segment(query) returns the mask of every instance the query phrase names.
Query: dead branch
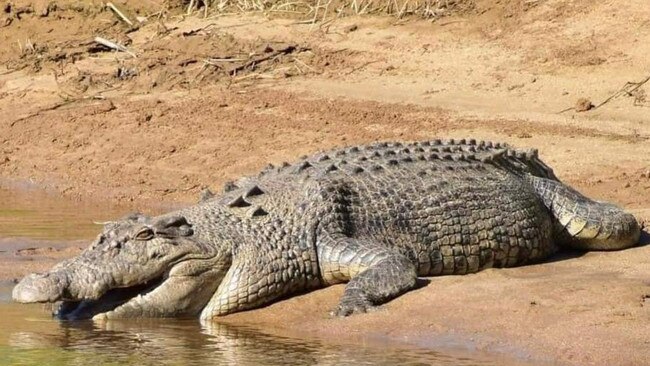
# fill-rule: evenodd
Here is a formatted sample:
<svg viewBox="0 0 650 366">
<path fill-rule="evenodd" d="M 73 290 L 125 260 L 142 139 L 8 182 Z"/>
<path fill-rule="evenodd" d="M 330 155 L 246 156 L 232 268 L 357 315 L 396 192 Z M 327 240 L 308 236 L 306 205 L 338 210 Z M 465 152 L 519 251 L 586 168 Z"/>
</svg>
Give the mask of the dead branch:
<svg viewBox="0 0 650 366">
<path fill-rule="evenodd" d="M 323 71 L 319 71 L 312 67 L 308 65 L 303 61 L 297 58 L 298 57 L 293 57 L 293 61 L 298 64 L 299 64 L 308 69 L 312 72 L 317 74 L 321 74 L 322 72 Z"/>
<path fill-rule="evenodd" d="M 124 46 L 101 37 L 96 36 L 94 39 L 95 42 L 100 44 L 106 47 L 119 51 L 124 52 L 128 54 L 134 58 L 137 58 L 136 54 L 130 51 Z"/>
<path fill-rule="evenodd" d="M 648 76 L 640 82 L 626 82 L 624 86 L 614 93 L 612 94 L 602 102 L 594 106 L 590 109 L 593 110 L 599 108 L 614 99 L 622 95 L 629 95 L 640 88 L 650 80 L 650 76 Z M 575 107 L 568 107 L 556 113 L 561 114 L 575 109 Z"/>
<path fill-rule="evenodd" d="M 297 47 L 294 45 L 289 45 L 279 50 L 275 50 L 267 54 L 261 55 L 257 57 L 251 57 L 248 61 L 227 71 L 232 76 L 236 76 L 238 72 L 258 64 L 275 58 L 281 55 L 291 53 L 296 50 Z"/>
<path fill-rule="evenodd" d="M 344 75 L 349 75 L 366 67 L 370 65 L 381 61 L 379 60 L 372 60 L 374 61 L 370 61 L 366 62 L 359 66 L 354 68 L 351 70 L 345 73 Z"/>
<path fill-rule="evenodd" d="M 9 126 L 12 127 L 19 122 L 35 117 L 45 112 L 52 111 L 60 108 L 75 101 L 76 100 L 64 100 L 64 101 L 56 103 L 53 105 L 37 111 L 26 116 L 21 117 L 11 122 Z"/>
<path fill-rule="evenodd" d="M 123 21 L 133 28 L 134 24 L 123 12 L 122 12 L 113 4 L 111 2 L 107 2 L 106 5 L 109 8 Z"/>
<path fill-rule="evenodd" d="M 620 89 L 615 93 L 611 95 L 601 103 L 593 107 L 592 109 L 596 109 L 607 103 L 613 99 L 618 97 L 622 95 L 631 95 L 631 93 L 635 91 L 645 84 L 650 80 L 650 75 L 643 80 L 639 82 L 628 82 Z M 630 89 L 628 88 L 634 86 Z"/>
<path fill-rule="evenodd" d="M 26 64 L 19 67 L 20 68 L 13 69 L 9 68 L 5 71 L 0 72 L 0 76 L 5 75 L 7 75 L 24 69 L 28 67 L 28 65 Z"/>
<path fill-rule="evenodd" d="M 217 25 L 216 23 L 210 23 L 206 25 L 205 26 L 187 31 L 182 32 L 182 36 L 188 37 L 186 36 L 192 36 L 197 34 L 202 31 L 205 31 L 210 28 Z"/>
<path fill-rule="evenodd" d="M 50 106 L 39 110 L 30 114 L 19 118 L 11 122 L 9 126 L 14 127 L 18 123 L 32 118 L 40 115 L 46 112 L 53 111 L 70 104 L 81 101 L 88 100 L 103 100 L 106 98 L 101 94 L 105 92 L 119 89 L 121 87 L 114 87 L 99 91 L 94 95 L 79 97 L 75 98 L 65 99 Z"/>
</svg>

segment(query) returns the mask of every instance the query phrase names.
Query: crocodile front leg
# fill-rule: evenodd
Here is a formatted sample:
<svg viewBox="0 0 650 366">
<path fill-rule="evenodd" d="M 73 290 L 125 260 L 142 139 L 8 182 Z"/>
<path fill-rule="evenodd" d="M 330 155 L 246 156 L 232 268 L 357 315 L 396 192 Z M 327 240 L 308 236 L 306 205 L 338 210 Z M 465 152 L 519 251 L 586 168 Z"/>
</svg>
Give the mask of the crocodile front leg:
<svg viewBox="0 0 650 366">
<path fill-rule="evenodd" d="M 234 256 L 232 264 L 216 291 L 201 313 L 200 318 L 204 320 L 237 312 L 256 308 L 269 304 L 278 299 L 289 294 L 304 291 L 308 289 L 321 286 L 317 273 L 316 254 L 313 248 L 304 249 L 283 245 L 278 242 L 266 241 L 260 239 L 260 243 L 255 246 L 245 246 Z"/>
<path fill-rule="evenodd" d="M 319 240 L 318 249 L 318 256 L 321 275 L 325 284 L 331 284 L 349 281 L 338 306 L 333 310 L 333 315 L 342 316 L 365 312 L 373 307 L 384 303 L 415 287 L 417 278 L 416 267 L 407 257 L 390 249 L 381 246 L 370 241 L 351 238 L 341 235 L 330 235 L 326 234 Z"/>
</svg>

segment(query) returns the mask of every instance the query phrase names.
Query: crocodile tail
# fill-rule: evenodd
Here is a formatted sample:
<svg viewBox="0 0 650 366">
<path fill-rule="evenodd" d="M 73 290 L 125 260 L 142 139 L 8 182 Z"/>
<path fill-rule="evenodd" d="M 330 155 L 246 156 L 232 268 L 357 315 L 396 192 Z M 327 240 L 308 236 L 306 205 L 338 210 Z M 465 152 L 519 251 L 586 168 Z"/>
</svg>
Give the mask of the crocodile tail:
<svg viewBox="0 0 650 366">
<path fill-rule="evenodd" d="M 594 201 L 586 197 L 580 193 L 558 181 L 528 175 L 527 179 L 533 187 L 553 216 L 555 240 L 560 244 L 567 245 L 576 249 L 591 250 L 614 250 L 627 248 L 636 245 L 639 241 L 641 229 L 639 224 L 633 215 L 610 203 Z"/>
</svg>

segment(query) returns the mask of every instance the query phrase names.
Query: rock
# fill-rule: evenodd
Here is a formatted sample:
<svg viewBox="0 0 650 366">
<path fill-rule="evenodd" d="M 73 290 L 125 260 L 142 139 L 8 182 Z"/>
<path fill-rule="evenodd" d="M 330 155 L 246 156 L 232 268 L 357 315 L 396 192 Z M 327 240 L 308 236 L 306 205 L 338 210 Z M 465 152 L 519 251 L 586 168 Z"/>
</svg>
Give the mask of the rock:
<svg viewBox="0 0 650 366">
<path fill-rule="evenodd" d="M 586 98 L 579 98 L 576 103 L 574 108 L 576 112 L 584 112 L 594 108 L 594 106 L 590 100 Z"/>
<path fill-rule="evenodd" d="M 358 26 L 355 24 L 351 24 L 351 25 L 344 27 L 343 30 L 346 33 L 350 33 L 355 31 L 358 30 Z"/>
</svg>

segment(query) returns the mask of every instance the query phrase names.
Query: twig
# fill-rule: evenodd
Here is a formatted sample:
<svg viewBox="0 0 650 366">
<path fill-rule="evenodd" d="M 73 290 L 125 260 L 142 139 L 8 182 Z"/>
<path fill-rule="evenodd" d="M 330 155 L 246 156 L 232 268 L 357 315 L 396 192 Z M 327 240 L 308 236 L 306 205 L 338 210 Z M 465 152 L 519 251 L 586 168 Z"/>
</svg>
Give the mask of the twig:
<svg viewBox="0 0 650 366">
<path fill-rule="evenodd" d="M 643 80 L 639 82 L 627 82 L 620 90 L 613 94 L 609 97 L 599 104 L 593 107 L 592 109 L 598 108 L 607 103 L 613 99 L 621 95 L 626 94 L 630 94 L 638 89 L 650 80 L 650 75 Z M 628 87 L 632 86 L 634 84 L 634 88 L 628 90 Z"/>
<path fill-rule="evenodd" d="M 289 2 L 277 5 L 275 5 L 273 9 L 270 10 L 279 10 L 283 8 L 292 6 L 297 5 L 308 5 L 303 2 L 299 1 L 295 1 L 297 2 Z"/>
<path fill-rule="evenodd" d="M 233 82 L 238 82 L 249 79 L 277 79 L 277 77 L 267 73 L 252 73 L 247 75 L 235 78 L 234 78 Z"/>
<path fill-rule="evenodd" d="M 106 5 L 108 7 L 122 20 L 130 26 L 134 26 L 133 22 L 113 4 L 111 2 L 107 2 Z"/>
<path fill-rule="evenodd" d="M 245 63 L 228 70 L 228 73 L 232 76 L 236 76 L 239 71 L 246 69 L 252 66 L 268 60 L 273 59 L 279 56 L 284 54 L 288 54 L 293 52 L 298 48 L 294 45 L 290 45 L 282 49 L 273 51 L 267 55 L 263 55 L 259 57 L 252 57 Z"/>
<path fill-rule="evenodd" d="M 440 26 L 445 26 L 456 23 L 468 22 L 468 20 L 464 19 L 459 19 L 455 20 L 449 20 L 451 21 L 436 23 Z"/>
<path fill-rule="evenodd" d="M 329 9 L 330 3 L 331 5 L 332 0 L 329 0 L 325 6 L 324 12 L 322 17 L 321 22 L 324 22 L 326 18 Z"/>
<path fill-rule="evenodd" d="M 102 93 L 109 91 L 116 90 L 122 87 L 119 86 L 102 90 L 93 95 L 75 98 L 68 99 L 64 99 L 63 101 L 56 103 L 50 106 L 39 110 L 26 116 L 18 118 L 10 123 L 10 127 L 12 127 L 19 122 L 38 116 L 45 112 L 52 111 L 56 110 L 62 107 L 79 101 L 88 100 L 104 100 L 105 98 Z"/>
<path fill-rule="evenodd" d="M 314 23 L 314 19 L 310 19 L 308 20 L 303 20 L 290 23 L 290 25 L 295 25 L 308 24 L 312 24 Z"/>
<path fill-rule="evenodd" d="M 620 96 L 625 94 L 629 95 L 638 89 L 649 81 L 650 81 L 650 76 L 648 76 L 640 82 L 626 82 L 624 86 L 620 89 L 611 95 L 602 102 L 595 106 L 590 109 L 593 110 L 598 108 L 604 105 L 614 99 Z M 571 110 L 575 109 L 575 107 L 568 107 L 556 113 L 561 114 Z M 627 89 L 631 86 L 635 86 L 632 89 Z"/>
<path fill-rule="evenodd" d="M 305 67 L 311 71 L 312 72 L 317 73 L 321 73 L 312 67 L 308 65 L 304 62 L 296 57 L 293 57 L 293 61 Z"/>
<path fill-rule="evenodd" d="M 208 64 L 214 64 L 218 62 L 233 62 L 246 61 L 246 59 L 238 58 L 209 58 L 204 60 L 204 62 Z"/>
<path fill-rule="evenodd" d="M 311 22 L 312 25 L 316 23 L 318 15 L 318 11 L 321 5 L 320 4 L 320 0 L 317 0 L 317 3 L 314 9 L 314 16 Z M 311 31 L 311 28 L 310 29 Z"/>
<path fill-rule="evenodd" d="M 397 18 L 400 19 L 402 18 L 406 10 L 407 6 L 410 3 L 407 1 L 406 0 L 400 10 L 398 12 Z M 397 3 L 396 4 L 397 6 Z"/>
<path fill-rule="evenodd" d="M 205 26 L 194 29 L 190 29 L 192 30 L 182 32 L 182 35 L 185 36 L 192 36 L 202 31 L 205 31 L 210 28 L 217 25 L 216 23 L 210 23 L 206 25 Z"/>
<path fill-rule="evenodd" d="M 35 117 L 43 113 L 48 111 L 52 111 L 71 103 L 75 101 L 77 101 L 73 99 L 69 100 L 64 100 L 46 108 L 42 109 L 23 117 L 21 117 L 11 122 L 9 126 L 12 127 L 19 122 Z"/>
<path fill-rule="evenodd" d="M 14 69 L 7 69 L 6 71 L 0 72 L 0 76 L 5 75 L 7 75 L 24 69 L 28 67 L 28 65 L 26 64 L 18 68 Z"/>
<path fill-rule="evenodd" d="M 137 58 L 136 54 L 130 51 L 124 46 L 101 37 L 96 36 L 94 39 L 95 42 L 105 46 L 109 48 L 114 49 L 118 51 L 124 52 L 128 54 L 134 58 Z"/>
<path fill-rule="evenodd" d="M 375 63 L 380 62 L 380 60 L 373 60 L 375 61 L 370 61 L 366 62 L 359 66 L 354 68 L 348 72 L 347 72 L 343 75 L 349 75 L 364 68 L 369 65 Z"/>
</svg>

